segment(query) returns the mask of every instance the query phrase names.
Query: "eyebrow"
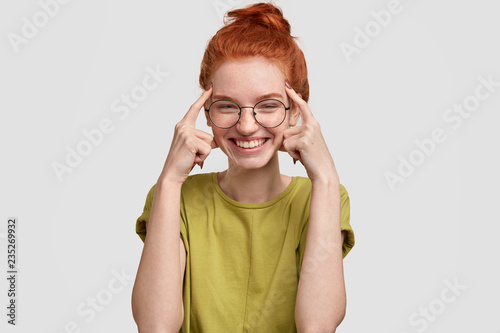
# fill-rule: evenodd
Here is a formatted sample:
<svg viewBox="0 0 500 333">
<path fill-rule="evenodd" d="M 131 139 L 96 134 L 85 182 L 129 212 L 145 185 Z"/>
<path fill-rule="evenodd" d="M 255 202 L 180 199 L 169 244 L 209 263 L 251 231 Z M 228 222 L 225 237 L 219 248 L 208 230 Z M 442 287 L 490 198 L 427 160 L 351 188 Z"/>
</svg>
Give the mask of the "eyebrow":
<svg viewBox="0 0 500 333">
<path fill-rule="evenodd" d="M 276 98 L 283 99 L 283 95 L 282 95 L 278 93 L 267 93 L 269 94 L 262 95 L 255 99 L 258 101 L 265 100 L 263 99 Z M 235 99 L 229 96 L 220 94 L 217 94 L 212 96 L 213 100 L 229 100 L 233 101 Z"/>
</svg>

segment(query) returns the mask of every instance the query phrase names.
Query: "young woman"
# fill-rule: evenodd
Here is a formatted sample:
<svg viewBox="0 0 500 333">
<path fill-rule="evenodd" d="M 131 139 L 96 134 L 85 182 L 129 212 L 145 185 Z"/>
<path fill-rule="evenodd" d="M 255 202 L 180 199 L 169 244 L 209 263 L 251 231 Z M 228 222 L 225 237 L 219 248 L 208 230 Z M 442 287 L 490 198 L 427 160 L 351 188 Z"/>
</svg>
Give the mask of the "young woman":
<svg viewBox="0 0 500 333">
<path fill-rule="evenodd" d="M 148 194 L 143 214 L 137 220 L 136 231 L 145 243 L 132 295 L 133 314 L 140 332 L 280 332 L 334 332 L 345 316 L 346 300 L 342 260 L 354 245 L 354 236 L 349 223 L 349 199 L 345 188 L 340 184 L 334 163 L 317 122 L 307 104 L 309 90 L 305 58 L 290 33 L 290 26 L 280 9 L 270 4 L 260 3 L 228 13 L 228 21 L 209 42 L 201 65 L 200 84 L 205 91 L 176 126 L 173 141 L 162 172 Z M 216 173 L 188 175 L 197 163 L 201 168 L 211 149 L 221 149 L 228 157 L 228 170 Z M 280 173 L 278 155 L 280 149 L 305 166 L 308 177 L 290 177 Z M 202 107 L 213 135 L 195 128 L 195 121 Z M 299 114 L 303 122 L 297 125 Z"/>
</svg>

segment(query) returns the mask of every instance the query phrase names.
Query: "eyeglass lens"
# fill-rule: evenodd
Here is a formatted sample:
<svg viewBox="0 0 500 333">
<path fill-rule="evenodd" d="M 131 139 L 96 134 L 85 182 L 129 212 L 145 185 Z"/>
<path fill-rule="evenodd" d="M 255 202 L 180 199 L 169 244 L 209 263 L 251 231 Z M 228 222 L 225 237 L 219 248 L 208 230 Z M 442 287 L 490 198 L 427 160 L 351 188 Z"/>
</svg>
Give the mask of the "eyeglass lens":
<svg viewBox="0 0 500 333">
<path fill-rule="evenodd" d="M 284 105 L 278 100 L 269 99 L 261 101 L 254 106 L 254 116 L 257 122 L 264 127 L 277 127 L 282 123 L 286 115 L 286 110 Z M 209 110 L 210 120 L 217 126 L 223 128 L 228 128 L 234 126 L 238 121 L 240 117 L 240 107 L 235 102 L 223 100 L 213 102 Z"/>
</svg>

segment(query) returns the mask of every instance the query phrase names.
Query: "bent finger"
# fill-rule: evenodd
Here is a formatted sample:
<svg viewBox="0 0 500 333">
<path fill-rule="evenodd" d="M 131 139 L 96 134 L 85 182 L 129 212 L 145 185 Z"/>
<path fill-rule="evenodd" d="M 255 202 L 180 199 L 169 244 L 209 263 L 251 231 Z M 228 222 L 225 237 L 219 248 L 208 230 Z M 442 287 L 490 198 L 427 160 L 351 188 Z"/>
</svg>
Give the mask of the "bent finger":
<svg viewBox="0 0 500 333">
<path fill-rule="evenodd" d="M 283 142 L 282 146 L 287 153 L 293 158 L 299 160 L 300 160 L 300 146 L 299 148 L 300 141 L 293 138 L 289 139 L 285 139 Z"/>
<path fill-rule="evenodd" d="M 293 127 L 286 129 L 283 133 L 283 137 L 286 139 L 291 137 L 292 136 L 302 133 L 302 129 L 301 126 L 295 126 L 297 127 Z"/>
<path fill-rule="evenodd" d="M 194 133 L 195 137 L 202 140 L 208 144 L 212 149 L 219 148 L 219 147 L 216 141 L 215 140 L 214 136 L 201 130 L 194 129 L 195 132 Z"/>
<path fill-rule="evenodd" d="M 210 145 L 208 143 L 204 142 L 203 143 L 199 145 L 194 160 L 195 163 L 202 162 L 207 158 L 210 153 L 212 149 Z"/>
</svg>

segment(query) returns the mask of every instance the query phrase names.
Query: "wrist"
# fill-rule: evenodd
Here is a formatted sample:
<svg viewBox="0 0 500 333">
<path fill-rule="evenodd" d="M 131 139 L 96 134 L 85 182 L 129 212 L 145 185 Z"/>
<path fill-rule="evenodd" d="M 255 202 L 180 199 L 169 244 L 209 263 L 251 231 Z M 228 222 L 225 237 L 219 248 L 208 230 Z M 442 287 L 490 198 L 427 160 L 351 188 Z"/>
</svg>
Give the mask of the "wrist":
<svg viewBox="0 0 500 333">
<path fill-rule="evenodd" d="M 166 174 L 162 173 L 158 179 L 156 185 L 157 188 L 166 188 L 170 190 L 181 189 L 185 179 L 183 180 L 182 180 L 177 177 L 173 177 L 167 173 Z"/>
</svg>

